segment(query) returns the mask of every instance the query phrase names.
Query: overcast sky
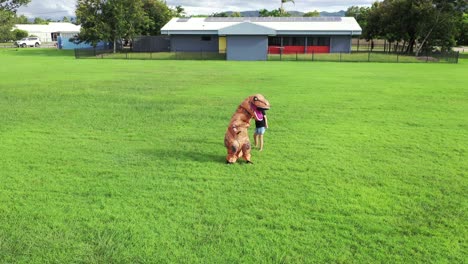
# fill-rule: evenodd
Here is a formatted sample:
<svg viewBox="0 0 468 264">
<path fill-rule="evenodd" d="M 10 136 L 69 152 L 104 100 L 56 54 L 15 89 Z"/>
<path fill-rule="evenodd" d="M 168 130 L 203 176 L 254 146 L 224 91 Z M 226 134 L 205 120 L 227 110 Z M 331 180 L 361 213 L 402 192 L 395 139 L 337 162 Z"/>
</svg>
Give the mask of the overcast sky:
<svg viewBox="0 0 468 264">
<path fill-rule="evenodd" d="M 188 15 L 204 14 L 208 15 L 215 12 L 228 11 L 248 11 L 264 9 L 272 10 L 280 6 L 281 0 L 166 0 L 167 6 L 174 7 L 180 4 L 185 10 Z M 75 16 L 76 0 L 32 0 L 27 6 L 21 7 L 18 11 L 18 15 L 25 15 L 29 17 L 61 18 L 65 16 Z M 376 0 L 295 0 L 295 4 L 289 2 L 284 4 L 285 10 L 306 12 L 315 10 L 322 11 L 327 11 L 331 12 L 345 10 L 350 6 L 356 5 L 359 6 L 369 6 Z"/>
</svg>

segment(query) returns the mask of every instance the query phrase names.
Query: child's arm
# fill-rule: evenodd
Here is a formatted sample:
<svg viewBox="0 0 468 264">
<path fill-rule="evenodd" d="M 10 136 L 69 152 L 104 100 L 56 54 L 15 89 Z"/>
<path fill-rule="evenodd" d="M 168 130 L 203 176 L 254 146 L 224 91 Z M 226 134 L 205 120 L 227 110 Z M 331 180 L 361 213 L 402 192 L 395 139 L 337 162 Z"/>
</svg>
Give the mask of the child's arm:
<svg viewBox="0 0 468 264">
<path fill-rule="evenodd" d="M 268 128 L 268 122 L 267 117 L 268 116 L 264 115 L 265 123 L 265 127 Z"/>
</svg>

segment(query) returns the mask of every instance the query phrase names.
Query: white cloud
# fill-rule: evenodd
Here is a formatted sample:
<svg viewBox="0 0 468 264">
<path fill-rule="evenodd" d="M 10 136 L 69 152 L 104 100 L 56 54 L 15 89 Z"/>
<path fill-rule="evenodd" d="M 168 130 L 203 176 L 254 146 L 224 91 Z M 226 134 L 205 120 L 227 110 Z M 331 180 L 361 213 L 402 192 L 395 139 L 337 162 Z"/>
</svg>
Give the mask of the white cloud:
<svg viewBox="0 0 468 264">
<path fill-rule="evenodd" d="M 32 0 L 27 6 L 23 6 L 18 9 L 18 14 L 33 18 L 33 17 L 56 18 L 62 18 L 65 16 L 75 16 L 76 0 Z"/>
<path fill-rule="evenodd" d="M 272 10 L 280 7 L 281 0 L 258 0 L 254 1 L 250 0 L 165 0 L 168 6 L 173 7 L 180 5 L 183 7 L 188 15 L 205 14 L 210 14 L 215 12 L 230 11 L 248 11 L 264 9 Z M 74 16 L 77 0 L 32 0 L 28 5 L 19 9 L 17 14 L 23 14 L 29 17 L 61 18 L 65 16 Z M 369 6 L 376 0 L 336 0 L 332 1 L 322 0 L 295 0 L 295 4 L 289 2 L 284 4 L 284 9 L 292 11 L 299 11 L 306 12 L 315 10 L 322 11 L 334 11 L 345 10 L 350 6 L 356 5 L 359 6 Z"/>
<path fill-rule="evenodd" d="M 270 10 L 279 8 L 281 4 L 281 0 L 257 0 L 255 1 L 243 0 L 172 0 L 166 0 L 167 4 L 172 7 L 180 5 L 185 9 L 187 13 L 191 15 L 198 14 L 210 14 L 214 12 L 229 11 L 248 11 L 264 9 Z M 283 5 L 286 10 L 307 12 L 316 10 L 321 11 L 336 11 L 345 10 L 349 7 L 354 5 L 361 6 L 369 6 L 376 0 L 336 0 L 332 1 L 322 0 L 295 0 L 296 3 L 288 2 Z"/>
</svg>

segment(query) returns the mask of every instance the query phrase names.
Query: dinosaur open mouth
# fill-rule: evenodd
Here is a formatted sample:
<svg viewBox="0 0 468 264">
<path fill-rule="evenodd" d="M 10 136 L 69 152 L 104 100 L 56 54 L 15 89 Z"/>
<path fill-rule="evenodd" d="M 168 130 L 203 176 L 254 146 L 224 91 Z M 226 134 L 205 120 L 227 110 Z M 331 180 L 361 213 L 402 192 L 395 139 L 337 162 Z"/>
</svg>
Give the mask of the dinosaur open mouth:
<svg viewBox="0 0 468 264">
<path fill-rule="evenodd" d="M 254 105 L 252 105 L 252 109 L 254 110 L 255 118 L 258 122 L 259 121 L 263 120 L 263 116 L 264 118 L 262 111 L 261 111 L 262 109 L 257 107 Z"/>
</svg>

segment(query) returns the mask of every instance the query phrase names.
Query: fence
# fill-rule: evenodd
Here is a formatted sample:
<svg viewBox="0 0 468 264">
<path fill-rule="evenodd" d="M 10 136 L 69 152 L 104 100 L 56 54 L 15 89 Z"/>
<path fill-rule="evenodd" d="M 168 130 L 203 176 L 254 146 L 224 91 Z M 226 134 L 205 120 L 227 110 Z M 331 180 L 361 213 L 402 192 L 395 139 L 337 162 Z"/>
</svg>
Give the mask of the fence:
<svg viewBox="0 0 468 264">
<path fill-rule="evenodd" d="M 268 54 L 268 60 L 273 61 L 318 61 L 341 62 L 376 62 L 399 63 L 458 63 L 459 57 L 460 56 L 459 52 L 450 52 L 444 53 L 440 52 L 424 53 L 419 56 L 397 53 L 370 51 L 365 52 L 337 53 L 311 53 L 307 54 L 301 53 L 292 53 Z"/>
<path fill-rule="evenodd" d="M 98 57 L 102 58 L 105 56 L 103 55 L 111 54 L 113 53 L 113 49 L 93 48 L 82 48 L 78 49 L 74 49 L 75 58 L 100 58 Z"/>
<path fill-rule="evenodd" d="M 403 53 L 407 50 L 409 46 L 407 42 L 389 42 L 386 40 L 378 39 L 367 41 L 367 40 L 352 38 L 351 51 L 362 52 L 366 51 L 377 52 L 386 52 L 399 53 Z"/>
<path fill-rule="evenodd" d="M 399 63 L 458 63 L 460 52 L 449 52 L 445 53 L 439 52 L 424 53 L 419 56 L 397 53 L 368 51 L 366 52 L 336 53 L 308 53 L 306 54 L 297 52 L 293 53 L 283 53 L 277 54 L 269 53 L 267 60 L 272 61 L 317 61 L 340 62 L 376 62 Z M 75 49 L 75 58 L 125 59 L 132 60 L 138 59 L 141 60 L 226 60 L 226 55 L 225 51 L 219 52 L 210 52 L 206 51 L 192 52 L 133 52 L 128 49 L 123 49 L 114 54 L 112 49 L 102 49 L 91 48 L 87 49 Z"/>
<path fill-rule="evenodd" d="M 134 52 L 128 49 L 124 49 L 117 52 L 113 54 L 113 50 L 107 49 L 96 49 L 93 48 L 89 49 L 75 49 L 75 58 L 88 58 L 111 59 L 117 59 L 140 60 L 226 60 L 226 53 L 222 52 L 201 51 L 197 52 Z"/>
<path fill-rule="evenodd" d="M 135 52 L 169 52 L 170 50 L 170 38 L 167 36 L 141 36 L 134 39 L 133 40 L 131 46 L 131 50 Z"/>
<path fill-rule="evenodd" d="M 42 42 L 42 45 L 41 43 L 40 48 L 56 48 L 56 42 Z M 19 48 L 14 43 L 10 42 L 8 43 L 0 43 L 0 48 Z"/>
</svg>

